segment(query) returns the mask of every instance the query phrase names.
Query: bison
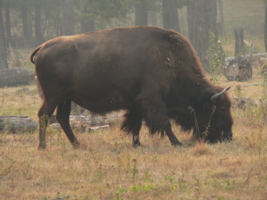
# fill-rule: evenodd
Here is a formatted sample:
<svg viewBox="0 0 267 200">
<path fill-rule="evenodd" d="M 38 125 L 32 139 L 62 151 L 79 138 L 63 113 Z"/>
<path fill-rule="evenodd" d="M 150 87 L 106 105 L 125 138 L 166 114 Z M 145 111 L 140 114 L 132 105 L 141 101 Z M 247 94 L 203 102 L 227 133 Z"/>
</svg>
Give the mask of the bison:
<svg viewBox="0 0 267 200">
<path fill-rule="evenodd" d="M 232 139 L 232 128 L 233 122 L 230 111 L 231 103 L 226 93 L 227 89 L 212 85 L 205 77 L 198 57 L 187 39 L 177 32 L 154 27 L 129 27 L 85 33 L 71 36 L 62 36 L 49 41 L 36 48 L 31 55 L 31 62 L 35 64 L 36 80 L 43 98 L 43 103 L 38 113 L 39 119 L 39 149 L 46 149 L 45 133 L 49 118 L 57 107 L 56 118 L 74 148 L 80 147 L 79 143 L 71 129 L 69 120 L 71 101 L 95 113 L 103 114 L 114 110 L 126 110 L 125 118 L 120 129 L 132 134 L 132 142 L 134 147 L 140 146 L 139 133 L 143 119 L 152 134 L 157 133 L 166 133 L 172 145 L 182 145 L 174 134 L 171 127 L 170 119 L 174 119 L 176 123 L 180 125 L 184 131 L 193 130 L 194 138 L 212 143 Z"/>
</svg>

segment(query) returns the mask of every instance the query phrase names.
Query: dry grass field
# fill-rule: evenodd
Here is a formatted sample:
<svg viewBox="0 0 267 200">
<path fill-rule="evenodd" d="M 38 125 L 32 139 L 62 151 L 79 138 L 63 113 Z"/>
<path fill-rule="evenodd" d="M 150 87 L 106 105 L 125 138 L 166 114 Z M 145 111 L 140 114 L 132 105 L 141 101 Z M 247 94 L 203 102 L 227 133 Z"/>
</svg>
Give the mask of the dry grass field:
<svg viewBox="0 0 267 200">
<path fill-rule="evenodd" d="M 263 103 L 256 107 L 248 107 L 244 109 L 231 109 L 234 121 L 232 142 L 212 145 L 204 143 L 193 143 L 190 139 L 190 134 L 183 133 L 177 125 L 173 124 L 174 133 L 183 144 L 182 148 L 171 146 L 168 138 L 152 137 L 148 134 L 148 129 L 144 126 L 141 131 L 141 142 L 143 146 L 138 148 L 132 148 L 131 137 L 120 131 L 120 122 L 109 129 L 86 133 L 74 132 L 78 139 L 82 144 L 83 148 L 74 150 L 63 131 L 49 128 L 47 132 L 47 150 L 38 151 L 38 131 L 31 133 L 23 132 L 16 134 L 0 131 L 0 199 L 23 200 L 124 200 L 190 200 L 196 199 L 207 200 L 267 200 L 267 105 Z M 264 8 L 262 0 L 228 0 L 223 2 L 225 13 L 225 28 L 228 34 L 220 39 L 227 56 L 234 55 L 233 28 L 243 27 L 245 31 L 245 39 L 257 47 L 256 52 L 264 52 L 264 47 L 262 29 Z M 28 116 L 38 121 L 37 112 L 41 104 L 35 85 L 9 88 L 0 88 L 0 115 L 17 115 Z M 228 92 L 232 99 L 236 96 L 267 100 L 263 92 L 263 86 L 258 84 L 263 82 L 263 78 L 258 74 L 258 69 L 255 69 L 253 78 L 246 82 L 229 82 L 222 76 L 218 84 L 222 86 L 231 86 L 231 90 Z M 21 64 L 31 70 L 35 67 L 29 63 L 28 57 L 32 50 L 23 50 L 27 60 Z"/>
<path fill-rule="evenodd" d="M 262 200 L 267 199 L 267 128 L 265 118 L 266 110 L 263 105 L 256 107 L 250 107 L 244 110 L 236 109 L 232 110 L 234 121 L 233 134 L 233 142 L 211 145 L 203 143 L 194 144 L 190 140 L 190 135 L 182 133 L 178 126 L 173 125 L 174 132 L 184 145 L 180 147 L 172 147 L 167 137 L 163 138 L 149 136 L 147 128 L 143 127 L 141 133 L 141 141 L 144 146 L 134 149 L 131 145 L 131 138 L 121 131 L 119 123 L 107 130 L 85 133 L 75 133 L 84 146 L 80 149 L 74 150 L 62 131 L 49 129 L 47 136 L 47 150 L 37 151 L 38 139 L 38 132 L 30 133 L 9 134 L 5 132 L 0 133 L 0 199 L 52 199 L 56 200 L 67 199 L 101 199 L 105 200 L 134 199 L 150 200 L 159 199 L 215 199 L 220 200 L 227 199 L 253 199 Z M 41 103 L 37 93 L 36 87 L 35 85 L 0 89 L 0 115 L 25 115 L 37 120 L 37 112 Z M 219 85 L 232 87 L 229 93 L 231 97 L 238 95 L 250 97 L 256 99 L 261 99 L 263 95 L 263 89 L 262 85 L 246 86 L 255 83 L 263 82 L 261 76 L 254 72 L 254 78 L 246 82 L 241 83 L 225 81 L 225 78 L 221 78 Z M 244 85 L 239 91 L 237 85 Z"/>
</svg>

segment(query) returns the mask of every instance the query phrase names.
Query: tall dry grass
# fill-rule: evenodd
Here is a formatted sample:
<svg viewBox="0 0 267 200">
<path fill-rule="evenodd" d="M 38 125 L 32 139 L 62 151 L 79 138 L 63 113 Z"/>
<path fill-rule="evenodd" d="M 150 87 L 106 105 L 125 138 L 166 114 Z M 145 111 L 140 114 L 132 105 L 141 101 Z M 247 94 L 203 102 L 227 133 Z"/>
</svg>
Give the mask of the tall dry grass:
<svg viewBox="0 0 267 200">
<path fill-rule="evenodd" d="M 0 135 L 0 199 L 117 199 L 198 199 L 267 199 L 267 149 L 266 145 L 267 137 L 266 124 L 261 118 L 259 107 L 252 107 L 245 110 L 236 109 L 232 111 L 235 123 L 233 129 L 234 137 L 232 142 L 212 145 L 201 143 L 192 143 L 189 135 L 183 134 L 177 126 L 173 125 L 174 132 L 184 145 L 180 147 L 172 147 L 167 137 L 163 138 L 149 136 L 147 128 L 143 127 L 141 131 L 141 141 L 143 146 L 136 149 L 132 148 L 130 137 L 121 132 L 118 125 L 106 130 L 87 133 L 75 133 L 84 146 L 82 149 L 74 150 L 62 131 L 49 129 L 47 135 L 47 151 L 37 151 L 38 139 L 37 131 L 33 133 L 8 134 L 3 131 Z M 37 120 L 36 114 L 41 103 L 34 85 L 21 87 L 0 89 L 0 115 L 26 115 Z M 262 87 L 258 86 L 241 87 L 241 95 L 261 99 Z M 232 86 L 232 90 L 228 93 L 232 96 L 236 95 L 235 84 L 245 85 L 262 81 L 260 76 L 256 74 L 253 79 L 246 83 L 227 82 L 221 78 L 220 86 Z"/>
</svg>

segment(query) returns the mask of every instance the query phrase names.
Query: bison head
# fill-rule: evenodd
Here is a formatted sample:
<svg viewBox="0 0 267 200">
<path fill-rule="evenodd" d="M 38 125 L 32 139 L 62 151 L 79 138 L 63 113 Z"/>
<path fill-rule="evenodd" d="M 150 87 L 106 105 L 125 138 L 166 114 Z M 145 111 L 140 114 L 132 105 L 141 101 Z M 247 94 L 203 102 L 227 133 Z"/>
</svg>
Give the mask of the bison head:
<svg viewBox="0 0 267 200">
<path fill-rule="evenodd" d="M 223 141 L 228 141 L 232 140 L 232 128 L 233 122 L 232 117 L 230 111 L 231 103 L 229 98 L 226 92 L 230 87 L 223 89 L 216 87 L 216 88 L 208 89 L 204 90 L 199 97 L 197 104 L 194 109 L 191 113 L 194 112 L 194 124 L 193 133 L 195 138 L 199 140 L 204 140 L 208 142 L 213 143 Z"/>
</svg>

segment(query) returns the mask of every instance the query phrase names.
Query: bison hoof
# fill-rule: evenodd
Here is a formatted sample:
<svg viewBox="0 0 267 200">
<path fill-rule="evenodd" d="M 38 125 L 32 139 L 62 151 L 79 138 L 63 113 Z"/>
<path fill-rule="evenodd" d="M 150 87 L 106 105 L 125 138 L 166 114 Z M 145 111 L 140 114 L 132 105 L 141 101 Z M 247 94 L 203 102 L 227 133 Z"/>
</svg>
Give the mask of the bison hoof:
<svg viewBox="0 0 267 200">
<path fill-rule="evenodd" d="M 72 144 L 74 149 L 79 149 L 81 146 L 79 142 L 77 141 Z M 84 146 L 83 145 L 83 147 L 84 147 Z M 85 148 L 86 148 L 86 147 L 85 146 Z"/>
<path fill-rule="evenodd" d="M 45 150 L 46 149 L 46 145 L 39 145 L 38 148 L 38 150 Z"/>
<path fill-rule="evenodd" d="M 140 142 L 138 141 L 139 142 L 134 142 L 133 144 L 133 148 L 136 148 L 142 146 Z"/>
<path fill-rule="evenodd" d="M 183 144 L 177 140 L 178 141 L 172 142 L 172 146 L 182 146 Z"/>
</svg>

